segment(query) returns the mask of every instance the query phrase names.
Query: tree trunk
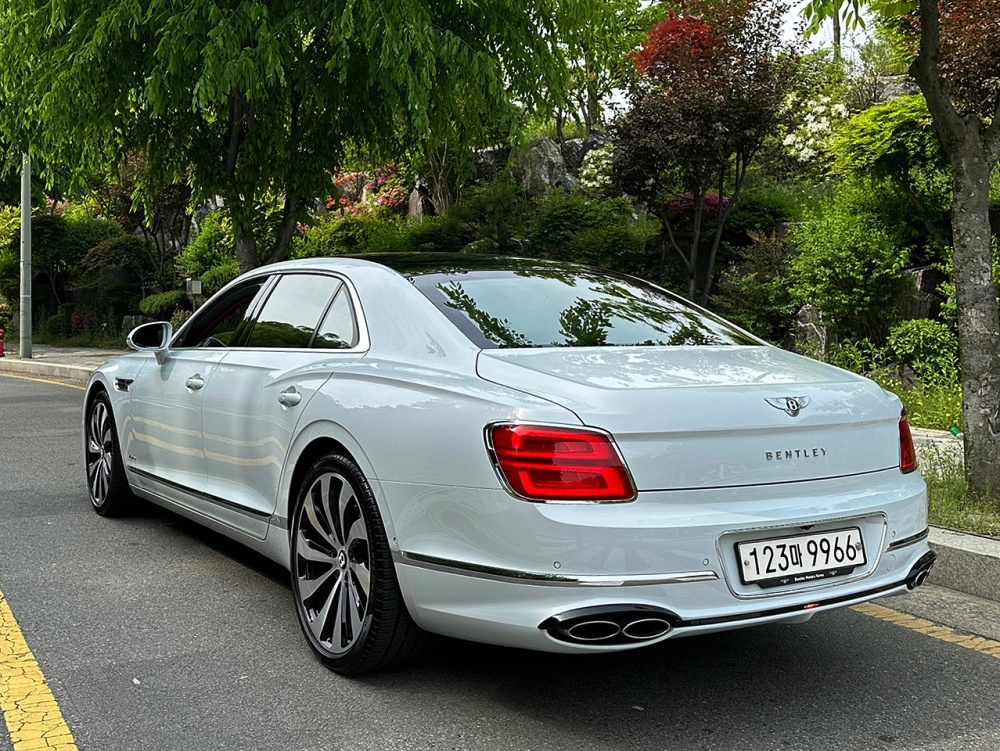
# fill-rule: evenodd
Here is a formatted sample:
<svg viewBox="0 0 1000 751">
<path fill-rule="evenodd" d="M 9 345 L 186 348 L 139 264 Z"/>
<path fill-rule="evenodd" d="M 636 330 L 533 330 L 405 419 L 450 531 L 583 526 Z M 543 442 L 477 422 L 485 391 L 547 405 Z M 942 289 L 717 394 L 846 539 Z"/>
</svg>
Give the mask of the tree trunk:
<svg viewBox="0 0 1000 751">
<path fill-rule="evenodd" d="M 935 131 L 951 163 L 953 180 L 952 234 L 961 374 L 965 467 L 969 490 L 973 496 L 986 497 L 1000 487 L 1000 320 L 992 272 L 988 198 L 990 173 L 1000 151 L 1000 133 L 996 119 L 1000 114 L 1000 104 L 984 133 L 978 114 L 959 115 L 951 101 L 948 82 L 940 74 L 939 6 L 936 0 L 919 0 L 921 31 L 919 52 L 910 69 L 926 99 Z"/>
<path fill-rule="evenodd" d="M 992 275 L 990 232 L 988 213 L 989 174 L 977 138 L 952 158 L 955 197 L 952 210 L 952 226 L 954 257 L 954 272 L 960 352 L 963 419 L 966 474 L 971 494 L 983 497 L 1000 492 L 1000 320 Z"/>
<path fill-rule="evenodd" d="M 842 42 L 841 19 L 841 4 L 837 1 L 834 6 L 834 10 L 832 18 L 833 54 L 833 62 L 839 67 L 842 62 Z"/>
<path fill-rule="evenodd" d="M 236 252 L 240 273 L 245 273 L 254 269 L 261 265 L 257 250 L 257 246 L 255 234 L 252 227 L 244 229 L 234 229 Z"/>
</svg>

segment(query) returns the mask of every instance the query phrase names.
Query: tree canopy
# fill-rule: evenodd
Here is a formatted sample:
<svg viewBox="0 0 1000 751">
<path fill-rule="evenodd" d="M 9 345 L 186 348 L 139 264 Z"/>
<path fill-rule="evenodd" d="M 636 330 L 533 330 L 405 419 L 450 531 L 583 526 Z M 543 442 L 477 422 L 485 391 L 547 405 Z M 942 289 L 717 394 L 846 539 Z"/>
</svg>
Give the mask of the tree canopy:
<svg viewBox="0 0 1000 751">
<path fill-rule="evenodd" d="M 711 286 L 715 259 L 726 215 L 738 196 L 749 165 L 767 136 L 776 129 L 793 76 L 796 61 L 791 48 L 781 40 L 781 19 L 786 6 L 774 0 L 706 0 L 690 3 L 654 26 L 634 58 L 640 76 L 631 93 L 633 108 L 614 127 L 614 173 L 625 191 L 644 202 L 648 210 L 659 218 L 664 229 L 662 267 L 671 249 L 677 253 L 688 281 L 688 296 L 706 299 Z M 678 216 L 676 199 L 684 201 L 687 194 L 692 204 L 692 238 L 685 249 L 678 244 L 675 232 Z M 699 256 L 702 219 L 711 211 L 716 227 L 707 263 Z M 706 199 L 714 189 L 714 213 L 706 204 Z"/>
<path fill-rule="evenodd" d="M 8 0 L 0 11 L 0 131 L 18 150 L 27 148 L 76 178 L 124 162 L 128 154 L 139 154 L 149 167 L 138 189 L 149 194 L 183 176 L 193 189 L 193 201 L 221 194 L 231 215 L 240 265 L 245 269 L 283 257 L 293 230 L 312 201 L 331 192 L 331 172 L 354 147 L 378 152 L 407 134 L 426 134 L 460 116 L 466 129 L 486 128 L 514 97 L 525 106 L 547 106 L 562 97 L 567 60 L 557 41 L 557 29 L 585 25 L 601 2 L 487 0 L 447 3 L 424 0 L 112 0 L 96 3 L 67 0 Z M 280 226 L 271 247 L 258 248 L 253 218 L 260 202 L 278 196 L 284 201 Z M 547 81 L 548 102 L 538 102 L 539 80 Z"/>
</svg>

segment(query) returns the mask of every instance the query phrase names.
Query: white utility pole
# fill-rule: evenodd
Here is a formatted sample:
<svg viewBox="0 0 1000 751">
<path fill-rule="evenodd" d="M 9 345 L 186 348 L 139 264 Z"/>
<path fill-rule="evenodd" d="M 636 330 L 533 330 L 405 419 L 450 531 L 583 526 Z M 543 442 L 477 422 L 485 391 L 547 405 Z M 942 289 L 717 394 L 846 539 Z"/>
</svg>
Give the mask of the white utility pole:
<svg viewBox="0 0 1000 751">
<path fill-rule="evenodd" d="M 21 186 L 21 252 L 20 275 L 20 322 L 19 357 L 23 359 L 32 357 L 32 284 L 31 247 L 31 178 L 30 155 L 26 152 L 23 157 L 23 164 Z"/>
</svg>

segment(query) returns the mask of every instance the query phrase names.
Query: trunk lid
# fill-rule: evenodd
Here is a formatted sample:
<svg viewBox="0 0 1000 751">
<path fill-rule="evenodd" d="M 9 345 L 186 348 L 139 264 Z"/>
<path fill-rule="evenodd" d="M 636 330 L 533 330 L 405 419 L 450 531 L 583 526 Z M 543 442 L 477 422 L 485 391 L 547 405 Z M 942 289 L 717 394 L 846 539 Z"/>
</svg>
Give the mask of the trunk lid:
<svg viewBox="0 0 1000 751">
<path fill-rule="evenodd" d="M 834 367 L 769 346 L 700 346 L 690 347 L 503 349 L 481 351 L 477 366 L 480 377 L 556 402 L 576 413 L 584 424 L 611 432 L 640 491 L 741 486 L 814 480 L 873 472 L 899 466 L 899 401 L 869 380 Z"/>
</svg>

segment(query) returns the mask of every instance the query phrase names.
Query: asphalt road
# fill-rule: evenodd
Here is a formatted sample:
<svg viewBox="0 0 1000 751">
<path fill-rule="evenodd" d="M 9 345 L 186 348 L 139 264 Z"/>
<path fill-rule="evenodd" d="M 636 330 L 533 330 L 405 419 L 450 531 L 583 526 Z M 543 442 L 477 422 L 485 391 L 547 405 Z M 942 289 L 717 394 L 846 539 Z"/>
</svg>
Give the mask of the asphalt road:
<svg viewBox="0 0 1000 751">
<path fill-rule="evenodd" d="M 674 641 L 631 653 L 582 658 L 544 655 L 442 639 L 422 662 L 402 671 L 349 680 L 324 670 L 312 657 L 299 632 L 285 572 L 255 554 L 153 506 L 126 520 L 104 520 L 91 512 L 84 489 L 79 432 L 82 392 L 68 387 L 0 376 L 0 587 L 81 751 L 264 749 L 278 751 L 392 749 L 755 749 L 990 749 L 1000 748 L 1000 658 L 852 610 L 822 614 L 805 625 L 767 627 Z M 930 587 L 879 604 L 1000 641 L 1000 606 Z M 19 750 L 0 724 L 0 751 Z"/>
</svg>

